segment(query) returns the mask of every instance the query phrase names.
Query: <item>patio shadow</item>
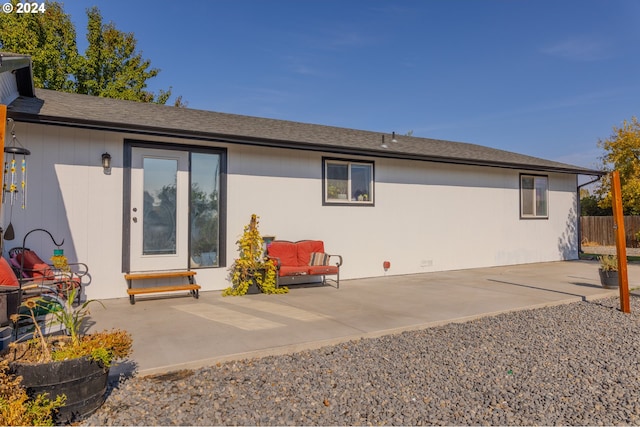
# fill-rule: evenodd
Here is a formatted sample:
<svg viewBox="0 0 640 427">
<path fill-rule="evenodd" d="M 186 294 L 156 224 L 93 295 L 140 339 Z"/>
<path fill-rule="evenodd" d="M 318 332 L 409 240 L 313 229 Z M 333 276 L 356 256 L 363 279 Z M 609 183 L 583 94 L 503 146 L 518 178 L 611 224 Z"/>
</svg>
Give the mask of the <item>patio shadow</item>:
<svg viewBox="0 0 640 427">
<path fill-rule="evenodd" d="M 584 301 L 586 301 L 586 296 L 584 295 L 567 292 L 551 289 L 536 286 L 528 285 L 517 283 L 492 279 L 486 279 L 494 282 L 501 283 L 516 286 L 532 289 L 555 293 L 562 294 L 574 297 L 580 297 Z M 589 284 L 582 284 L 588 286 L 594 286 Z"/>
</svg>

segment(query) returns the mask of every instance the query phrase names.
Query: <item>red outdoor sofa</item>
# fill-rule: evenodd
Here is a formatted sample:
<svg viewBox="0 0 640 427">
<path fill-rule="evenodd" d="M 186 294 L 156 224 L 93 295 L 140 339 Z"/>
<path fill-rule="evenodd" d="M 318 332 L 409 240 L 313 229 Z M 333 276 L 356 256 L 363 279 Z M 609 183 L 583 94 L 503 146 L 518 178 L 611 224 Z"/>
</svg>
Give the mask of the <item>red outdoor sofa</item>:
<svg viewBox="0 0 640 427">
<path fill-rule="evenodd" d="M 276 263 L 277 273 L 278 280 L 276 286 L 280 286 L 280 278 L 285 277 L 312 276 L 318 276 L 322 278 L 322 283 L 327 285 L 327 276 L 335 276 L 335 280 L 336 288 L 339 288 L 339 274 L 342 263 L 342 256 L 339 255 L 327 254 L 324 249 L 324 245 L 323 241 L 317 240 L 304 240 L 295 242 L 280 240 L 273 240 L 267 247 L 267 257 Z"/>
</svg>

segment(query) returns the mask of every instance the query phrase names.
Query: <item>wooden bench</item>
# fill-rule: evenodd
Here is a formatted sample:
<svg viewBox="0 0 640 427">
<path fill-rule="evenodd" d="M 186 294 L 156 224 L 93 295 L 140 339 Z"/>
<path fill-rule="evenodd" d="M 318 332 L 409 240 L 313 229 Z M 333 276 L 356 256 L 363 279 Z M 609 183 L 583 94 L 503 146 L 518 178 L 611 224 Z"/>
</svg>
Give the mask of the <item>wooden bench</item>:
<svg viewBox="0 0 640 427">
<path fill-rule="evenodd" d="M 189 291 L 194 298 L 199 298 L 200 285 L 196 284 L 194 278 L 196 271 L 172 271 L 168 272 L 157 272 L 135 273 L 128 273 L 123 276 L 128 281 L 128 287 L 127 292 L 129 296 L 131 304 L 135 304 L 135 295 L 155 293 L 160 293 L 178 291 Z M 160 279 L 178 278 L 181 277 L 187 277 L 189 284 L 145 287 L 134 288 L 131 282 L 139 280 Z"/>
</svg>

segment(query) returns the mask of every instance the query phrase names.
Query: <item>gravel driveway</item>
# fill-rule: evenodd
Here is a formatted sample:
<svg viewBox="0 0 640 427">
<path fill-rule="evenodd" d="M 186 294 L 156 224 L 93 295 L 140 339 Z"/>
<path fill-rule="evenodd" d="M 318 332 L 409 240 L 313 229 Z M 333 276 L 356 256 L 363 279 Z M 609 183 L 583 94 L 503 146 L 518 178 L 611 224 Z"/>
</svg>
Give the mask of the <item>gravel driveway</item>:
<svg viewBox="0 0 640 427">
<path fill-rule="evenodd" d="M 329 347 L 282 356 L 230 362 L 193 371 L 181 371 L 154 377 L 132 378 L 117 384 L 100 410 L 85 421 L 84 425 L 446 425 L 636 425 L 640 423 L 640 366 L 638 360 L 640 345 L 640 297 L 632 296 L 632 314 L 621 314 L 617 297 L 497 315 L 459 324 L 454 324 L 371 339 L 364 339 Z"/>
</svg>

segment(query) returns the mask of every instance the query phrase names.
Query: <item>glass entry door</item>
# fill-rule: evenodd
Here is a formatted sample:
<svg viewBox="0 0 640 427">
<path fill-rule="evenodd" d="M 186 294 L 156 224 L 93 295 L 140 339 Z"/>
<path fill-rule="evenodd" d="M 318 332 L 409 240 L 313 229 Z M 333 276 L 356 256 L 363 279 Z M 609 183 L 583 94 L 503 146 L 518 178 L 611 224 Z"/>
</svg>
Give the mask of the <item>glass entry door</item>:
<svg viewBox="0 0 640 427">
<path fill-rule="evenodd" d="M 188 269 L 189 197 L 189 152 L 133 147 L 131 160 L 130 271 Z"/>
</svg>

